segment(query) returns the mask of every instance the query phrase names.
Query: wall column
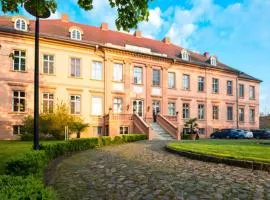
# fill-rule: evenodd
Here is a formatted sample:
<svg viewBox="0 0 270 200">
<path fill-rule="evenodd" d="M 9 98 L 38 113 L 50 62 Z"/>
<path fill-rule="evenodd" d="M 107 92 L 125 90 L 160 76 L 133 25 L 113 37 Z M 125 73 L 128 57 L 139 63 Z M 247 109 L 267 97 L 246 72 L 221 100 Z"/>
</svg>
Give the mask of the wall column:
<svg viewBox="0 0 270 200">
<path fill-rule="evenodd" d="M 168 68 L 164 67 L 162 69 L 162 83 L 161 81 L 162 87 L 161 86 L 162 92 L 162 105 L 161 112 L 162 110 L 161 114 L 164 115 L 168 115 L 168 98 L 167 94 L 168 86 Z"/>
<path fill-rule="evenodd" d="M 113 67 L 112 69 L 113 60 L 110 58 L 105 58 L 104 71 L 104 81 L 105 87 L 104 106 L 104 113 L 105 115 L 109 113 L 109 109 L 112 108 L 112 92 L 111 94 L 112 88 L 112 81 Z"/>
<path fill-rule="evenodd" d="M 146 120 L 147 122 L 152 121 L 153 116 L 152 115 L 152 100 L 151 96 L 152 92 L 151 89 L 152 91 L 152 66 L 148 64 L 147 66 L 146 64 L 146 83 L 144 84 L 145 86 L 145 95 L 146 93 L 145 98 L 146 98 L 145 101 L 146 106 L 145 104 L 146 111 L 145 109 L 146 116 L 145 114 Z"/>
</svg>

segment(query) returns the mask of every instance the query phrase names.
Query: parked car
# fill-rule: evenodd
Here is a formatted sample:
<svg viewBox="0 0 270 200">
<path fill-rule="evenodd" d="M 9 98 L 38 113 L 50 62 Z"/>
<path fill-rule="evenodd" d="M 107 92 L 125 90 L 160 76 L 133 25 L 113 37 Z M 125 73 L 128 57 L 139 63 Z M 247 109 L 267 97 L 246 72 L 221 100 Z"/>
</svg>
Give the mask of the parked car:
<svg viewBox="0 0 270 200">
<path fill-rule="evenodd" d="M 253 133 L 251 131 L 240 129 L 236 129 L 236 132 L 237 130 L 240 134 L 244 136 L 244 138 L 251 139 L 249 138 L 253 138 Z"/>
<path fill-rule="evenodd" d="M 254 138 L 259 139 L 270 139 L 270 130 L 252 130 Z"/>
<path fill-rule="evenodd" d="M 217 131 L 211 134 L 210 137 L 210 138 L 215 139 L 244 139 L 245 137 L 243 130 L 242 132 L 238 131 L 235 129 L 223 129 L 218 131 Z"/>
</svg>

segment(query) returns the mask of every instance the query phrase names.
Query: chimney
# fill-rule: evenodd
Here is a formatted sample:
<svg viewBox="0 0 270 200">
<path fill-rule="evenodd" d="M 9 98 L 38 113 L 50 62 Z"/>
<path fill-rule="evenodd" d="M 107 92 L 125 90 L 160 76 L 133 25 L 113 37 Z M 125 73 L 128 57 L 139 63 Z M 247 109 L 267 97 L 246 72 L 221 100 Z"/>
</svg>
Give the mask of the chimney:
<svg viewBox="0 0 270 200">
<path fill-rule="evenodd" d="M 68 14 L 64 13 L 62 13 L 61 16 L 61 20 L 64 22 L 69 22 L 69 18 Z"/>
<path fill-rule="evenodd" d="M 165 37 L 162 41 L 166 44 L 171 44 L 171 42 L 170 37 Z"/>
<path fill-rule="evenodd" d="M 134 33 L 134 36 L 138 38 L 142 38 L 142 32 L 138 30 L 137 29 Z"/>
<path fill-rule="evenodd" d="M 209 58 L 209 52 L 205 52 L 203 55 L 205 56 L 203 57 Z"/>
<path fill-rule="evenodd" d="M 108 23 L 105 23 L 103 22 L 100 27 L 100 29 L 105 31 L 109 29 Z"/>
</svg>

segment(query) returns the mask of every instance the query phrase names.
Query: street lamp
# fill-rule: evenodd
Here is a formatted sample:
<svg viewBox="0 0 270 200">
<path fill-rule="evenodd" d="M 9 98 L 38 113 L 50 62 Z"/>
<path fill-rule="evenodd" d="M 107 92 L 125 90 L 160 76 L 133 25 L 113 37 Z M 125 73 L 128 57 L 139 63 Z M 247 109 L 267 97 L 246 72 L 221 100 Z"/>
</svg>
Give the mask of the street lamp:
<svg viewBox="0 0 270 200">
<path fill-rule="evenodd" d="M 34 147 L 33 145 L 34 150 L 38 150 L 40 149 L 39 140 L 39 19 L 42 18 L 46 18 L 50 17 L 50 11 L 46 5 L 46 4 L 45 0 L 29 0 L 25 2 L 24 7 L 27 12 L 36 17 L 35 26 L 35 62 L 34 60 L 35 65 L 34 70 L 35 68 L 34 77 Z"/>
</svg>

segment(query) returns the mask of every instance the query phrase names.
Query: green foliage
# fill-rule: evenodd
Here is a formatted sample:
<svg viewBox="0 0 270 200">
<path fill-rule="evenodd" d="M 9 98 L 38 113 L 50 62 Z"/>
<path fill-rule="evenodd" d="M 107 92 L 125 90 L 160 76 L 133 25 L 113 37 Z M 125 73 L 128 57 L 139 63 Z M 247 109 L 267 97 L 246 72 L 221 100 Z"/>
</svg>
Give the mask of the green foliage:
<svg viewBox="0 0 270 200">
<path fill-rule="evenodd" d="M 193 134 L 197 133 L 198 129 L 197 118 L 192 118 L 188 120 L 184 125 L 184 127 L 189 128 L 191 134 Z"/>
<path fill-rule="evenodd" d="M 81 131 L 82 133 L 87 127 L 88 129 L 89 125 L 88 123 L 83 123 L 83 121 L 79 118 L 77 118 L 71 123 L 70 127 L 71 131 L 73 131 L 77 133 L 77 138 L 80 138 Z"/>
<path fill-rule="evenodd" d="M 31 176 L 26 177 L 1 175 L 0 178 L 0 199 L 3 200 L 15 200 L 19 199 L 23 200 L 29 199 L 33 200 L 35 199 L 50 200 L 57 199 L 52 189 L 48 188 L 45 188 L 43 182 L 35 177 Z"/>
<path fill-rule="evenodd" d="M 187 140 L 190 139 L 189 134 L 183 134 L 182 137 L 183 140 Z"/>
<path fill-rule="evenodd" d="M 37 175 L 41 175 L 46 166 L 47 166 L 48 160 L 47 156 L 44 151 L 32 151 L 30 152 L 25 154 L 19 157 L 11 159 L 10 160 L 6 162 L 5 171 L 6 175 L 18 176 Z"/>
<path fill-rule="evenodd" d="M 137 28 L 138 23 L 147 20 L 149 16 L 148 5 L 149 1 L 150 2 L 154 0 L 108 0 L 111 7 L 116 9 L 118 13 L 118 16 L 115 22 L 118 29 L 122 29 L 128 31 L 133 28 Z M 23 6 L 23 4 L 28 0 L 0 0 L 2 7 L 3 13 L 10 12 L 14 13 L 19 11 L 19 7 Z M 44 13 L 45 8 L 47 8 L 53 13 L 55 13 L 57 6 L 56 0 L 44 0 L 44 4 L 40 2 L 37 9 L 40 14 Z M 93 0 L 77 0 L 78 4 L 83 10 L 89 11 L 93 9 Z M 36 6 L 35 1 L 32 2 L 32 7 Z"/>
</svg>

